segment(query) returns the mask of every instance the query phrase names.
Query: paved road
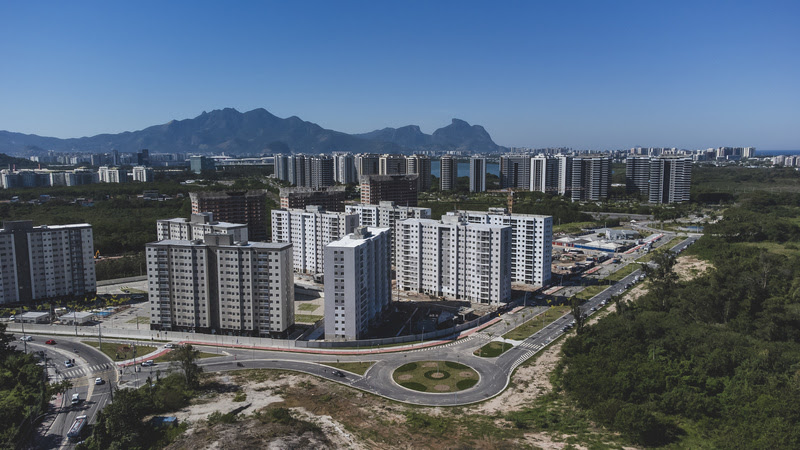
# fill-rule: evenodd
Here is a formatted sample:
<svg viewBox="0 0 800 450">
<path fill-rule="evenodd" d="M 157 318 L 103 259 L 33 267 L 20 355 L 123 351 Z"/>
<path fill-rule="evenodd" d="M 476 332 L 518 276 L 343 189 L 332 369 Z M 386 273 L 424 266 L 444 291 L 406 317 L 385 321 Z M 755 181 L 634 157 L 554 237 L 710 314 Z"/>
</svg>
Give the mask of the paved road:
<svg viewBox="0 0 800 450">
<path fill-rule="evenodd" d="M 496 358 L 474 357 L 473 352 L 491 340 L 492 336 L 500 336 L 517 325 L 521 312 L 514 316 L 508 315 L 490 327 L 458 341 L 441 341 L 442 345 L 388 353 L 373 353 L 369 350 L 363 350 L 356 354 L 324 354 L 222 347 L 211 345 L 196 345 L 202 351 L 224 353 L 218 357 L 201 359 L 199 363 L 207 372 L 221 372 L 257 368 L 280 369 L 303 372 L 344 384 L 398 401 L 415 404 L 437 406 L 465 405 L 485 400 L 501 393 L 507 385 L 513 372 L 517 367 L 565 333 L 564 327 L 573 321 L 571 314 L 566 314 Z M 109 389 L 117 379 L 121 387 L 136 387 L 159 370 L 166 371 L 166 363 L 143 369 L 140 365 L 124 368 L 121 374 L 113 369 L 108 358 L 93 348 L 79 343 L 84 337 L 54 337 L 59 343 L 55 347 L 42 344 L 47 337 L 37 336 L 35 342 L 29 342 L 29 349 L 44 350 L 52 363 L 52 371 L 58 370 L 58 376 L 71 379 L 76 386 L 64 397 L 66 404 L 74 391 L 87 400 L 76 407 L 65 405 L 42 442 L 42 447 L 68 446 L 65 435 L 75 416 L 86 413 L 92 423 L 96 418 L 96 414 L 109 400 Z M 392 375 L 396 368 L 406 363 L 426 360 L 448 360 L 468 365 L 476 370 L 481 379 L 474 387 L 457 393 L 424 393 L 406 389 L 394 383 Z M 585 303 L 581 310 L 590 317 L 604 302 L 634 285 L 642 271 L 636 270 Z M 347 372 L 345 377 L 337 377 L 324 363 L 376 361 L 363 376 Z M 678 253 L 700 237 L 692 236 L 672 247 L 671 251 Z M 533 317 L 547 309 L 542 307 L 526 307 L 526 317 Z M 71 357 L 76 359 L 76 368 L 64 368 L 64 360 Z M 95 386 L 93 379 L 100 376 L 108 381 L 103 385 Z"/>
<path fill-rule="evenodd" d="M 110 400 L 110 380 L 115 380 L 115 366 L 107 357 L 95 349 L 70 338 L 58 337 L 36 336 L 33 341 L 27 341 L 27 352 L 37 352 L 45 356 L 48 378 L 52 381 L 69 380 L 74 386 L 65 392 L 55 410 L 51 412 L 34 443 L 36 448 L 69 448 L 73 445 L 67 441 L 66 435 L 75 418 L 80 415 L 88 415 L 90 424 L 96 422 L 96 415 Z M 76 392 L 82 400 L 76 405 L 71 405 L 71 398 Z M 98 376 L 107 381 L 101 385 L 95 385 L 95 380 Z M 44 344 L 50 337 L 56 341 L 55 345 Z M 67 360 L 75 364 L 71 367 L 67 367 Z M 17 343 L 17 348 L 25 347 Z"/>
</svg>

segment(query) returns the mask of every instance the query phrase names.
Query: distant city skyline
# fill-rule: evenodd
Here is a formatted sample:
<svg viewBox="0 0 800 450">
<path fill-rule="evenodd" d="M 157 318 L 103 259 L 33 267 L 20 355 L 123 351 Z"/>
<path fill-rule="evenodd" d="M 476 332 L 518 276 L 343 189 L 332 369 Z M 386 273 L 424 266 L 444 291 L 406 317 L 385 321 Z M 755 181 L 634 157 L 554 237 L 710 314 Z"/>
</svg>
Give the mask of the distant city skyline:
<svg viewBox="0 0 800 450">
<path fill-rule="evenodd" d="M 406 2 L 314 2 L 225 4 L 210 2 L 71 3 L 51 2 L 37 3 L 3 2 L 0 14 L 7 19 L 0 31 L 4 70 L 0 72 L 0 130 L 66 138 L 133 131 L 225 107 L 246 111 L 262 107 L 280 117 L 296 116 L 329 129 L 353 134 L 414 124 L 428 134 L 457 118 L 485 127 L 497 144 L 509 147 L 565 147 L 604 150 L 644 146 L 694 149 L 723 146 L 749 146 L 770 150 L 800 150 L 800 59 L 799 3 L 790 1 L 745 2 L 725 1 L 655 3 L 645 2 L 500 3 Z"/>
</svg>

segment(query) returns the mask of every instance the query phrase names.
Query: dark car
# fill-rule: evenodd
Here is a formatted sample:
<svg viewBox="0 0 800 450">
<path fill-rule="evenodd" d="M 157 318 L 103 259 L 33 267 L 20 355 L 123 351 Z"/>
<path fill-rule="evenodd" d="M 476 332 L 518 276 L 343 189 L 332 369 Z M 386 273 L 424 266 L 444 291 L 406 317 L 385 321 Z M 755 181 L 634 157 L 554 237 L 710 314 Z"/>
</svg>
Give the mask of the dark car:
<svg viewBox="0 0 800 450">
<path fill-rule="evenodd" d="M 345 377 L 345 374 L 342 372 L 338 370 L 335 370 L 332 372 L 334 376 L 341 377 Z"/>
</svg>

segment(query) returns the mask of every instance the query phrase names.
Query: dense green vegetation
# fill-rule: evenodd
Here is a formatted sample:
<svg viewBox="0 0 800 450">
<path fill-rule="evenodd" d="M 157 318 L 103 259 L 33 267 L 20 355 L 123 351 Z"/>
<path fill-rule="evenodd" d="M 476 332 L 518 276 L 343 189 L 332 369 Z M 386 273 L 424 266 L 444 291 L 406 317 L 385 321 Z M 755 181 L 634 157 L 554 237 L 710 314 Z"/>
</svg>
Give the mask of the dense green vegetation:
<svg viewBox="0 0 800 450">
<path fill-rule="evenodd" d="M 580 204 L 571 202 L 563 197 L 537 192 L 514 192 L 514 199 L 513 212 L 523 214 L 540 214 L 553 216 L 553 224 L 573 222 L 590 222 L 594 219 L 587 214 L 582 213 Z M 467 210 L 486 211 L 489 207 L 508 208 L 508 195 L 504 193 L 496 193 L 486 192 L 482 193 L 435 192 L 420 196 L 419 206 L 431 208 L 432 218 L 437 219 L 448 212 L 455 210 Z"/>
<path fill-rule="evenodd" d="M 774 240 L 796 242 L 800 236 L 797 229 L 800 195 L 742 194 L 739 206 L 728 209 L 720 222 L 705 229 L 707 234 L 689 250 L 712 263 L 715 268 L 690 281 L 679 281 L 672 270 L 673 256 L 660 252 L 653 258 L 661 267 L 649 270 L 650 292 L 633 304 L 618 302 L 619 310 L 564 342 L 564 357 L 555 379 L 569 397 L 588 410 L 594 420 L 621 433 L 639 444 L 651 446 L 677 442 L 714 448 L 800 448 L 800 363 L 800 271 L 800 254 L 757 251 L 742 244 Z"/>
<path fill-rule="evenodd" d="M 24 448 L 23 442 L 30 438 L 30 433 L 40 417 L 45 411 L 47 403 L 51 396 L 59 392 L 63 392 L 70 387 L 69 381 L 50 385 L 46 383 L 43 366 L 37 365 L 37 359 L 32 352 L 27 354 L 20 350 L 15 350 L 11 345 L 15 336 L 6 333 L 6 323 L 0 323 L 0 448 Z"/>
<path fill-rule="evenodd" d="M 692 172 L 692 201 L 696 202 L 709 203 L 731 202 L 744 194 L 758 191 L 800 193 L 800 172 L 789 168 L 772 167 L 768 168 L 722 167 L 695 165 Z"/>
<path fill-rule="evenodd" d="M 90 223 L 93 228 L 95 249 L 105 256 L 127 254 L 130 258 L 114 262 L 102 261 L 98 266 L 98 280 L 138 275 L 142 274 L 142 265 L 144 245 L 156 240 L 156 220 L 178 217 L 188 218 L 191 214 L 191 204 L 187 192 L 207 190 L 215 191 L 238 189 L 267 189 L 274 193 L 278 190 L 274 184 L 255 178 L 237 178 L 228 174 L 233 180 L 226 184 L 211 183 L 207 186 L 182 185 L 176 179 L 152 183 L 101 183 L 81 186 L 26 189 L 0 191 L 0 198 L 10 198 L 17 195 L 23 200 L 33 200 L 44 194 L 52 196 L 50 200 L 41 204 L 21 203 L 0 203 L 0 216 L 5 220 L 32 220 L 35 225 L 54 225 L 76 223 Z M 162 194 L 176 196 L 172 200 L 160 201 L 148 201 L 137 197 L 145 190 L 157 190 Z M 78 198 L 93 199 L 93 206 L 83 206 L 74 200 Z M 268 196 L 267 210 L 277 207 L 277 203 Z"/>
</svg>

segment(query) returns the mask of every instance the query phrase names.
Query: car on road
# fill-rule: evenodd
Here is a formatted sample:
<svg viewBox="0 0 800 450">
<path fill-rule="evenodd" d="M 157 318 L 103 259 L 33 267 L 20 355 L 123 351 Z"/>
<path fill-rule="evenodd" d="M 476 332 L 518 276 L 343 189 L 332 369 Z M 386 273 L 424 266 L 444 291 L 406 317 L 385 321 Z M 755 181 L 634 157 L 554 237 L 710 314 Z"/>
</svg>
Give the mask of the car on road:
<svg viewBox="0 0 800 450">
<path fill-rule="evenodd" d="M 175 345 L 171 343 L 167 343 L 164 347 L 170 349 L 175 348 Z"/>
<path fill-rule="evenodd" d="M 80 394 L 78 393 L 76 393 L 72 395 L 71 402 L 72 405 L 76 405 L 81 402 Z"/>
<path fill-rule="evenodd" d="M 28 335 L 25 335 L 20 338 L 21 341 L 32 341 L 33 339 L 33 337 Z"/>
<path fill-rule="evenodd" d="M 332 372 L 334 376 L 341 377 L 345 377 L 345 374 L 342 372 L 338 370 L 335 370 Z"/>
<path fill-rule="evenodd" d="M 56 343 L 56 341 L 52 339 L 50 339 L 46 341 L 45 344 L 50 345 L 55 345 Z"/>
<path fill-rule="evenodd" d="M 146 367 L 152 366 L 154 365 L 154 361 L 152 360 L 147 360 L 143 362 L 142 361 L 141 366 Z"/>
<path fill-rule="evenodd" d="M 95 385 L 100 385 L 104 384 L 104 380 L 103 379 L 98 377 L 98 378 L 95 379 Z"/>
<path fill-rule="evenodd" d="M 66 360 L 65 362 L 65 366 L 68 368 L 74 367 L 74 365 L 71 360 Z"/>
</svg>

